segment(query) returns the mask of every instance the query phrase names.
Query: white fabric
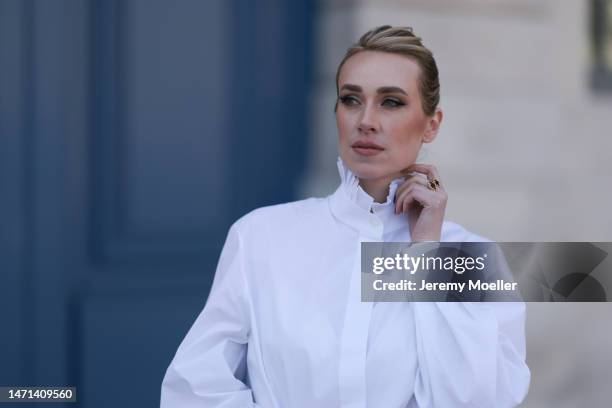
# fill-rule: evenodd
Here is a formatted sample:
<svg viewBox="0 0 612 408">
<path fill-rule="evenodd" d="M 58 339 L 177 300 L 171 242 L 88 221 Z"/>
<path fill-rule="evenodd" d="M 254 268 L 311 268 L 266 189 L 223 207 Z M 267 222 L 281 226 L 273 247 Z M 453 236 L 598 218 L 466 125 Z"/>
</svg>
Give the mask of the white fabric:
<svg viewBox="0 0 612 408">
<path fill-rule="evenodd" d="M 386 203 L 376 203 L 358 184 L 358 180 L 338 157 L 341 184 L 333 195 L 260 208 L 239 219 L 229 230 L 206 305 L 181 344 L 165 375 L 161 392 L 161 407 L 265 407 L 295 408 L 334 407 L 514 407 L 522 401 L 529 387 L 530 373 L 525 363 L 525 303 L 447 303 L 437 302 L 369 303 L 360 301 L 360 243 L 364 241 L 411 241 L 406 215 L 394 213 L 393 196 L 401 179 L 392 181 Z M 444 221 L 441 241 L 487 241 L 454 223 Z"/>
</svg>

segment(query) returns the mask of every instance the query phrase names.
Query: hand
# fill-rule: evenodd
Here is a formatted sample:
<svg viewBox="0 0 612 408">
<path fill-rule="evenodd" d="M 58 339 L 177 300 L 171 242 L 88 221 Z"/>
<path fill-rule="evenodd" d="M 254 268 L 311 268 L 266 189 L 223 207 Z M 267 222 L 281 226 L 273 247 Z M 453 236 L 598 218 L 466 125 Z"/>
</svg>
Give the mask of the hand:
<svg viewBox="0 0 612 408">
<path fill-rule="evenodd" d="M 427 164 L 413 164 L 401 173 L 407 174 L 407 180 L 397 188 L 395 195 L 395 212 L 408 214 L 410 232 L 413 242 L 428 241 L 440 241 L 442 227 L 447 200 L 446 191 L 439 181 L 439 175 L 435 166 Z M 428 187 L 429 181 L 438 180 L 438 185 L 434 191 Z"/>
</svg>

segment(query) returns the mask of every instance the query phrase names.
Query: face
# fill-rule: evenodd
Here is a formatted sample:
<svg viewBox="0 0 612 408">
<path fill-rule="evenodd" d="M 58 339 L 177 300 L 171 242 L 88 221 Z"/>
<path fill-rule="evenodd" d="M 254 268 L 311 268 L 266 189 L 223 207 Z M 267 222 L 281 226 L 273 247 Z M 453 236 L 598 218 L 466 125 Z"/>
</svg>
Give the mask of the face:
<svg viewBox="0 0 612 408">
<path fill-rule="evenodd" d="M 443 114 L 438 110 L 431 118 L 423 112 L 418 85 L 420 66 L 407 56 L 383 52 L 362 51 L 349 58 L 342 67 L 338 78 L 339 97 L 336 114 L 339 137 L 338 144 L 339 153 L 344 162 L 357 177 L 368 180 L 379 179 L 389 181 L 399 176 L 401 171 L 416 161 L 422 143 L 430 142 L 435 138 Z"/>
</svg>

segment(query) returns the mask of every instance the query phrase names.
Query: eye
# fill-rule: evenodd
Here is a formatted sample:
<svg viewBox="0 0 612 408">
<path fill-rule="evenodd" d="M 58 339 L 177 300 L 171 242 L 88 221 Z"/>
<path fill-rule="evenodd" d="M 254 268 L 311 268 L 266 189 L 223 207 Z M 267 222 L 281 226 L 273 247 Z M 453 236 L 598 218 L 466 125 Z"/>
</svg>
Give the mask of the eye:
<svg viewBox="0 0 612 408">
<path fill-rule="evenodd" d="M 354 106 L 359 104 L 359 100 L 354 96 L 350 95 L 342 95 L 344 96 L 340 96 L 339 99 L 342 104 L 346 106 Z"/>
<path fill-rule="evenodd" d="M 392 107 L 398 107 L 406 105 L 400 100 L 399 100 L 391 98 L 386 98 L 382 103 L 383 106 Z"/>
</svg>

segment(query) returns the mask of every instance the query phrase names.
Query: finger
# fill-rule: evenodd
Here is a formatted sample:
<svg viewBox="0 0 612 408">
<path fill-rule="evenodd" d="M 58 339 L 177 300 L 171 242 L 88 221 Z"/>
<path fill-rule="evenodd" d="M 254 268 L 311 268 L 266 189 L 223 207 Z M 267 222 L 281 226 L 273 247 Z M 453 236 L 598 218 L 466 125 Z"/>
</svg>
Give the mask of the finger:
<svg viewBox="0 0 612 408">
<path fill-rule="evenodd" d="M 420 184 L 426 186 L 427 186 L 428 182 L 426 176 L 422 174 L 416 173 L 414 174 L 416 175 L 411 176 L 397 188 L 395 195 L 396 197 L 404 191 L 411 185 L 417 183 L 415 184 Z"/>
<path fill-rule="evenodd" d="M 420 173 L 420 175 L 412 177 L 399 187 L 396 191 L 394 199 L 397 208 L 396 213 L 402 208 L 398 203 L 398 198 L 407 192 L 411 190 L 412 186 L 418 186 L 423 187 L 429 190 L 434 191 L 436 190 L 428 183 L 430 183 L 424 175 Z"/>
<path fill-rule="evenodd" d="M 441 184 L 437 187 L 442 187 L 440 180 L 440 176 L 438 170 L 434 165 L 430 164 L 418 163 L 414 163 L 406 169 L 412 171 L 416 171 L 424 173 L 427 177 L 427 179 L 431 181 L 435 179 Z"/>
<path fill-rule="evenodd" d="M 398 200 L 396 204 L 396 213 L 401 212 L 405 212 L 410 204 L 416 200 L 420 204 L 424 207 L 431 206 L 440 201 L 435 191 L 431 190 L 424 186 L 419 184 L 413 184 L 398 196 Z"/>
<path fill-rule="evenodd" d="M 396 194 L 396 203 L 395 201 L 396 213 L 397 213 L 401 212 L 402 208 L 402 202 L 408 194 L 409 194 L 416 188 L 428 188 L 423 185 L 417 182 L 413 182 L 405 186 L 402 190 L 397 193 Z"/>
<path fill-rule="evenodd" d="M 410 204 L 415 203 L 423 207 L 424 208 L 435 207 L 439 205 L 440 201 L 435 192 L 427 189 L 422 189 L 418 188 L 411 191 L 405 198 L 402 203 L 402 212 L 408 212 L 410 209 Z"/>
<path fill-rule="evenodd" d="M 407 185 L 402 191 L 396 192 L 395 211 L 396 215 L 402 211 L 403 202 L 412 189 L 415 184 L 413 183 L 414 184 Z"/>
<path fill-rule="evenodd" d="M 418 204 L 424 208 L 427 204 L 426 197 L 424 194 L 424 189 L 426 192 L 426 188 L 414 188 L 407 194 L 402 203 L 402 212 L 407 212 L 410 208 L 411 204 Z"/>
<path fill-rule="evenodd" d="M 407 195 L 403 201 L 402 205 L 402 209 L 401 212 L 406 213 L 410 212 L 411 208 L 413 204 L 416 204 L 424 208 L 426 206 L 425 205 L 416 199 L 416 193 L 412 192 L 411 193 Z"/>
<path fill-rule="evenodd" d="M 439 173 L 437 169 L 434 165 L 430 164 L 422 163 L 414 163 L 405 170 L 410 171 L 415 171 L 420 172 L 425 174 L 430 178 L 437 178 L 439 177 Z"/>
</svg>

